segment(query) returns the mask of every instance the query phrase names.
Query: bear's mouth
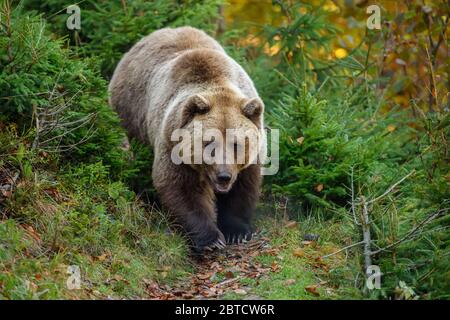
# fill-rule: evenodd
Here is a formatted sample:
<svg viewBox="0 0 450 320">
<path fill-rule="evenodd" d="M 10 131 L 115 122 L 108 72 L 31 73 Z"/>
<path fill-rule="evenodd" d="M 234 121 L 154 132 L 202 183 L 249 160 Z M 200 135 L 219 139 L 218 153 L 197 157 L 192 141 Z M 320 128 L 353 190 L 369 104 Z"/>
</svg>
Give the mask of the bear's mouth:
<svg viewBox="0 0 450 320">
<path fill-rule="evenodd" d="M 231 179 L 230 179 L 226 181 L 222 181 L 218 178 L 216 174 L 212 175 L 212 174 L 208 172 L 207 176 L 211 185 L 213 189 L 216 194 L 224 194 L 228 193 L 231 189 L 236 179 L 232 175 Z"/>
<path fill-rule="evenodd" d="M 231 183 L 221 184 L 223 183 L 214 183 L 214 190 L 216 193 L 223 194 L 229 192 L 230 188 L 231 190 Z"/>
</svg>

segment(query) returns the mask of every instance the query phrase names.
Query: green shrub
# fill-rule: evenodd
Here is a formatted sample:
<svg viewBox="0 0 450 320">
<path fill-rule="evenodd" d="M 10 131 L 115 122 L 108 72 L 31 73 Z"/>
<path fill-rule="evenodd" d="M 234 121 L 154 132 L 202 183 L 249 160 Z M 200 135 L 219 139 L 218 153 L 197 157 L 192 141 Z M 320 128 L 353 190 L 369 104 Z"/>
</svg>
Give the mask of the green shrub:
<svg viewBox="0 0 450 320">
<path fill-rule="evenodd" d="M 326 13 L 319 9 L 310 11 L 306 16 L 298 11 L 297 5 L 289 6 L 287 1 L 276 2 L 284 6 L 280 12 L 289 16 L 280 27 L 265 27 L 269 45 L 279 44 L 280 50 L 274 57 L 259 56 L 261 68 L 255 73 L 263 76 L 255 81 L 268 107 L 268 126 L 280 130 L 280 170 L 277 175 L 265 177 L 265 193 L 289 200 L 289 208 L 293 215 L 310 211 L 310 207 L 322 208 L 329 216 L 346 209 L 351 218 L 352 180 L 355 198 L 374 199 L 407 174 L 414 173 L 386 196 L 369 208 L 373 252 L 405 238 L 395 246 L 372 257 L 372 263 L 379 265 L 383 273 L 381 291 L 371 292 L 374 297 L 401 297 L 401 292 L 412 289 L 415 295 L 426 298 L 448 298 L 448 237 L 448 169 L 444 163 L 448 163 L 448 115 L 437 112 L 427 114 L 421 111 L 420 101 L 411 101 L 410 109 L 385 111 L 380 107 L 386 102 L 378 96 L 380 79 L 376 77 L 379 73 L 366 59 L 367 53 L 360 46 L 344 59 L 333 62 L 322 61 L 317 53 L 319 49 L 329 51 L 329 37 L 336 31 L 326 23 Z M 354 242 L 362 241 L 361 226 L 353 224 Z M 436 213 L 440 213 L 431 222 L 420 225 Z M 273 88 L 264 79 L 275 79 Z M 356 249 L 356 253 L 363 261 L 362 250 Z M 368 43 L 374 40 L 370 35 L 364 40 Z M 352 218 L 341 223 L 352 223 Z M 359 284 L 364 290 L 364 282 Z M 412 236 L 406 237 L 413 230 Z"/>
<path fill-rule="evenodd" d="M 0 34 L 0 66 L 2 70 L 0 77 L 0 106 L 3 116 L 19 124 L 21 131 L 33 131 L 32 146 L 51 152 L 62 151 L 65 158 L 73 161 L 80 160 L 96 162 L 100 160 L 118 169 L 123 165 L 124 154 L 119 147 L 124 135 L 116 115 L 107 104 L 106 81 L 102 79 L 97 70 L 98 66 L 94 59 L 78 59 L 70 49 L 64 49 L 62 40 L 53 40 L 47 31 L 45 22 L 40 18 L 23 13 L 21 7 L 16 7 L 12 11 L 2 10 L 2 20 L 11 21 Z M 53 111 L 56 116 L 49 116 Z"/>
<path fill-rule="evenodd" d="M 73 1 L 61 0 L 46 0 L 44 1 L 25 1 L 25 8 L 47 13 L 50 29 L 59 36 L 69 36 L 72 44 L 76 45 L 81 55 L 89 57 L 97 57 L 101 63 L 101 69 L 103 74 L 108 77 L 112 74 L 116 64 L 128 49 L 143 37 L 155 30 L 169 26 L 176 27 L 186 25 L 197 27 L 209 32 L 214 31 L 218 12 L 218 6 L 223 0 L 210 0 L 206 1 L 194 0 L 160 0 L 152 1 L 138 0 L 126 2 L 118 0 L 110 1 L 106 0 L 98 1 L 88 0 L 78 4 L 81 10 L 81 31 L 71 31 L 66 29 L 66 21 L 68 17 L 66 13 L 66 7 L 73 4 Z"/>
</svg>

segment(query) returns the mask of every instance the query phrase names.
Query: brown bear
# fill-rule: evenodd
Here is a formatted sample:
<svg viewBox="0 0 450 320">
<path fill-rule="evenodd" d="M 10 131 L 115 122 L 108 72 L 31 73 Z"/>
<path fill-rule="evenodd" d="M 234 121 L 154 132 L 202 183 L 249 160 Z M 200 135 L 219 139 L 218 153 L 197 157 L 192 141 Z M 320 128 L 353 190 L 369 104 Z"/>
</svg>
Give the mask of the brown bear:
<svg viewBox="0 0 450 320">
<path fill-rule="evenodd" d="M 173 221 L 186 232 L 196 250 L 210 250 L 224 247 L 226 243 L 235 243 L 248 240 L 252 237 L 251 219 L 259 197 L 261 180 L 261 155 L 265 154 L 265 138 L 263 118 L 264 106 L 250 78 L 240 65 L 227 55 L 219 43 L 202 31 L 189 27 L 165 28 L 154 32 L 137 43 L 123 57 L 117 67 L 109 85 L 110 103 L 119 115 L 130 136 L 149 144 L 154 150 L 154 160 L 152 172 L 153 181 L 163 205 L 168 211 Z M 211 163 L 186 161 L 192 156 L 184 155 L 182 163 L 173 160 L 173 150 L 180 142 L 173 139 L 173 133 L 180 128 L 191 135 L 183 143 L 188 148 L 181 152 L 192 151 L 196 156 L 199 152 L 196 145 L 200 144 L 200 152 L 214 144 L 213 152 L 235 150 L 235 155 L 244 150 L 244 161 L 218 161 Z M 248 139 L 225 134 L 235 128 L 238 136 L 244 131 L 258 138 L 257 145 L 248 143 Z M 209 128 L 219 133 L 221 137 L 205 138 L 204 134 Z M 196 134 L 196 124 L 201 124 L 201 135 Z"/>
</svg>

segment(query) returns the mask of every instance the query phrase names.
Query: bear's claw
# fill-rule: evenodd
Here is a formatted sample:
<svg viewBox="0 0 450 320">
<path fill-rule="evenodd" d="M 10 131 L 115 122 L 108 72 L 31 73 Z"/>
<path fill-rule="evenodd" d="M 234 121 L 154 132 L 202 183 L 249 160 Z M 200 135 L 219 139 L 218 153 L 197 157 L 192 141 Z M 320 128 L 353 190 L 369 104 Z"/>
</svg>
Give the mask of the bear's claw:
<svg viewBox="0 0 450 320">
<path fill-rule="evenodd" d="M 217 229 L 215 233 L 211 232 L 208 236 L 203 238 L 197 239 L 197 241 L 194 240 L 194 251 L 198 252 L 199 253 L 207 251 L 210 252 L 222 249 L 226 247 L 225 239 L 222 233 L 218 230 Z"/>
<path fill-rule="evenodd" d="M 246 243 L 251 240 L 252 236 L 252 232 L 248 232 L 243 234 L 242 233 L 238 234 L 231 234 L 227 235 L 226 240 L 227 244 L 242 244 Z"/>
<path fill-rule="evenodd" d="M 215 249 L 223 249 L 227 246 L 226 245 L 221 239 L 218 239 L 217 241 L 210 245 L 204 247 L 203 250 L 212 252 Z"/>
</svg>

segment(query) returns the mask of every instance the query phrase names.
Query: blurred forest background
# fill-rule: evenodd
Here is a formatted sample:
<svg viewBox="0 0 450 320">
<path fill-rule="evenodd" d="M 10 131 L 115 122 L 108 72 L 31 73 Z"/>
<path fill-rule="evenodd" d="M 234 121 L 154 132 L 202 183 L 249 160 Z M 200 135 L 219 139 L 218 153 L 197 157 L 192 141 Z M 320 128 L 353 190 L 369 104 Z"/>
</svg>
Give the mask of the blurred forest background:
<svg viewBox="0 0 450 320">
<path fill-rule="evenodd" d="M 22 1 L 0 0 L 0 297 L 5 299 L 36 298 L 146 298 L 156 283 L 168 286 L 197 272 L 185 258 L 189 251 L 183 238 L 166 232 L 165 214 L 160 211 L 150 177 L 151 151 L 133 140 L 130 147 L 122 144 L 124 133 L 107 103 L 107 83 L 120 57 L 140 38 L 161 27 L 189 25 L 203 29 L 221 42 L 229 54 L 248 71 L 265 103 L 267 126 L 280 130 L 280 173 L 265 178 L 258 226 L 277 249 L 277 254 L 265 253 L 255 261 L 275 272 L 255 281 L 249 278 L 242 282 L 260 297 L 289 299 L 318 298 L 448 299 L 450 295 L 449 226 L 449 61 L 448 33 L 450 1 L 278 0 L 230 0 L 78 1 L 81 12 L 81 30 L 68 30 L 66 7 L 75 3 L 62 0 Z M 66 289 L 67 266 L 76 264 L 83 270 L 84 291 Z M 382 272 L 381 289 L 370 290 L 366 285 L 366 270 L 377 265 Z M 380 7 L 380 29 L 367 29 L 369 5 Z M 321 235 L 310 241 L 301 241 L 306 232 Z M 240 298 L 239 294 L 224 294 L 228 298 Z"/>
</svg>

